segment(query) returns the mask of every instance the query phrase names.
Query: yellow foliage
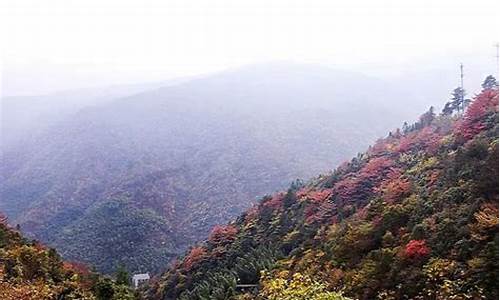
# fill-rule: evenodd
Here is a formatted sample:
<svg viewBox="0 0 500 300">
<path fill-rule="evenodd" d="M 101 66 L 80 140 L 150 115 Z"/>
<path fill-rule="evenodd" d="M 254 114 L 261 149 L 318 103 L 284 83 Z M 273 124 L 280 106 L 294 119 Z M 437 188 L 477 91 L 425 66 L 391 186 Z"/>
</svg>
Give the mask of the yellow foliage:
<svg viewBox="0 0 500 300">
<path fill-rule="evenodd" d="M 290 274 L 290 271 L 281 271 L 273 276 L 269 274 L 263 273 L 261 283 L 262 288 L 259 296 L 265 299 L 272 300 L 348 300 L 348 298 L 343 297 L 341 293 L 327 291 L 325 285 L 314 280 L 310 276 L 299 273 Z"/>
<path fill-rule="evenodd" d="M 498 207 L 491 203 L 488 203 L 483 205 L 480 211 L 474 214 L 475 219 L 476 223 L 469 225 L 471 231 L 471 235 L 474 240 L 478 241 L 482 241 L 488 238 L 487 232 L 491 230 L 498 230 L 499 220 L 498 211 Z"/>
</svg>

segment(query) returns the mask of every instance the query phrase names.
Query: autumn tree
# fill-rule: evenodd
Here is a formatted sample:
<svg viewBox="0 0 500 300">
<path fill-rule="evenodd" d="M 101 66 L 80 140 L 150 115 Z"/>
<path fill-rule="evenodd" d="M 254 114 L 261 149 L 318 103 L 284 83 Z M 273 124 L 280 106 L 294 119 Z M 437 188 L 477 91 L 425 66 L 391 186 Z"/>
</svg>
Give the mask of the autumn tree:
<svg viewBox="0 0 500 300">
<path fill-rule="evenodd" d="M 463 119 L 457 128 L 457 134 L 461 135 L 467 138 L 471 138 L 476 134 L 488 127 L 499 123 L 497 119 L 488 120 L 487 115 L 498 111 L 498 90 L 493 90 L 489 89 L 484 91 L 476 97 L 467 110 Z"/>
<path fill-rule="evenodd" d="M 425 257 L 429 255 L 430 253 L 430 248 L 426 245 L 426 241 L 424 240 L 411 240 L 406 246 L 404 252 L 405 257 L 412 259 L 417 259 Z"/>
<path fill-rule="evenodd" d="M 299 273 L 295 273 L 290 276 L 288 272 L 281 272 L 275 276 L 263 274 L 262 286 L 262 290 L 259 295 L 264 299 L 275 300 L 282 300 L 286 299 L 293 300 L 349 300 L 349 298 L 344 297 L 339 293 L 328 291 L 325 286 L 325 285 L 312 279 L 310 276 Z"/>
<path fill-rule="evenodd" d="M 238 231 L 237 228 L 231 225 L 222 226 L 220 225 L 216 225 L 212 230 L 209 237 L 209 241 L 214 244 L 225 244 L 230 242 L 234 240 Z"/>
<path fill-rule="evenodd" d="M 189 270 L 195 265 L 207 257 L 207 251 L 205 248 L 201 247 L 193 247 L 187 256 L 184 260 L 184 267 L 188 270 Z"/>
</svg>

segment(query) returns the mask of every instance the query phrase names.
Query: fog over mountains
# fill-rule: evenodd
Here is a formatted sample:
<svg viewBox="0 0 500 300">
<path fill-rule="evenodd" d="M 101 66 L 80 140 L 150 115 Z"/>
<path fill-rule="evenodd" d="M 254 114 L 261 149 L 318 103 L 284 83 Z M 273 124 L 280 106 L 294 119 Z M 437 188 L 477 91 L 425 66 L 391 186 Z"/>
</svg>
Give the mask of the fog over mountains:
<svg viewBox="0 0 500 300">
<path fill-rule="evenodd" d="M 40 97 L 6 98 L 2 100 L 2 181 L 0 209 L 8 214 L 12 224 L 20 224 L 23 231 L 57 248 L 66 259 L 84 261 L 104 272 L 111 272 L 121 263 L 132 271 L 155 272 L 194 242 L 204 238 L 213 225 L 226 222 L 253 204 L 256 198 L 283 188 L 298 178 L 307 178 L 329 170 L 364 149 L 376 139 L 408 120 L 413 120 L 428 104 L 421 93 L 402 79 L 391 83 L 359 74 L 311 65 L 272 64 L 251 66 L 193 79 L 133 86 L 113 87 L 102 91 L 73 91 Z"/>
</svg>

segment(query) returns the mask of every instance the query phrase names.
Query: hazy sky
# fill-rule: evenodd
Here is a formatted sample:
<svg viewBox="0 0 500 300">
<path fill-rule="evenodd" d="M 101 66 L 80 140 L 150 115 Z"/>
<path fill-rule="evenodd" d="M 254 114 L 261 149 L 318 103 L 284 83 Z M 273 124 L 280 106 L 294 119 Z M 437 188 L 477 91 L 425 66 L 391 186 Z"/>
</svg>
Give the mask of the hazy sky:
<svg viewBox="0 0 500 300">
<path fill-rule="evenodd" d="M 426 57 L 446 57 L 450 54 L 479 55 L 483 60 L 494 59 L 494 45 L 500 38 L 500 6 L 497 0 L 472 0 L 468 1 L 446 0 L 406 0 L 286 1 L 256 0 L 244 1 L 190 0 L 168 1 L 86 0 L 80 1 L 60 0 L 0 0 L 0 25 L 3 95 L 41 93 L 61 89 L 132 82 L 143 82 L 210 72 L 245 64 L 277 60 L 287 60 L 366 68 L 381 66 L 395 66 L 420 61 Z"/>
</svg>

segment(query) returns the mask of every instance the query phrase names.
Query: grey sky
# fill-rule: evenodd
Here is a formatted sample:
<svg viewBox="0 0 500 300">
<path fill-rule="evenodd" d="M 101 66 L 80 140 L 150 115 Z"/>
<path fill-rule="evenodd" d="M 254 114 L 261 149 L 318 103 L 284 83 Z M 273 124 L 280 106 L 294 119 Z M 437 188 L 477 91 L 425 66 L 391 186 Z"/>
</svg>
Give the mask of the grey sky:
<svg viewBox="0 0 500 300">
<path fill-rule="evenodd" d="M 499 39 L 500 17 L 498 0 L 459 1 L 455 0 L 428 0 L 272 1 L 266 0 L 238 1 L 234 0 L 220 1 L 189 0 L 171 1 L 86 0 L 82 1 L 59 0 L 45 1 L 3 0 L 0 5 L 0 22 L 3 95 L 43 93 L 63 89 L 133 82 L 144 82 L 205 73 L 252 63 L 279 60 L 319 63 L 363 70 L 387 72 L 396 71 L 399 66 L 417 65 L 430 57 L 456 60 L 476 58 L 482 62 L 493 61 L 493 44 Z"/>
</svg>

